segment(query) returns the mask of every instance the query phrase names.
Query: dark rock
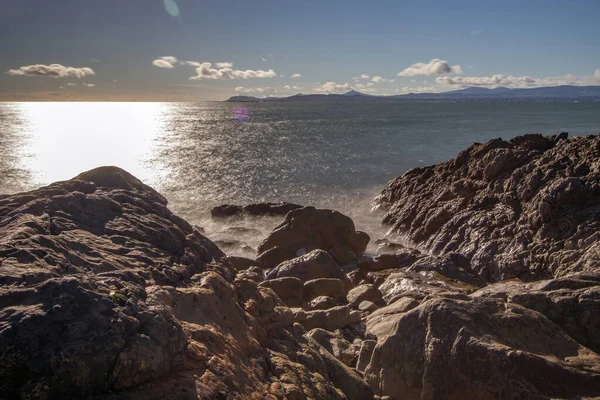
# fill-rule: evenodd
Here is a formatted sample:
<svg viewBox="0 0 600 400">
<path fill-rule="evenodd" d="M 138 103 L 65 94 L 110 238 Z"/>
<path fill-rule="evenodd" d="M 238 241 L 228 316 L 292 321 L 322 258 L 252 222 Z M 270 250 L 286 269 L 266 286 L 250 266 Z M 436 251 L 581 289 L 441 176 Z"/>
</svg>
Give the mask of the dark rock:
<svg viewBox="0 0 600 400">
<path fill-rule="evenodd" d="M 303 284 L 301 280 L 293 277 L 283 277 L 274 279 L 266 280 L 258 285 L 266 288 L 267 287 L 273 290 L 285 304 L 291 307 L 298 306 L 302 303 L 303 293 Z"/>
<path fill-rule="evenodd" d="M 286 216 L 285 221 L 272 232 L 258 247 L 259 259 L 263 253 L 270 251 L 275 248 L 281 248 L 281 258 L 277 261 L 282 262 L 289 259 L 288 255 L 300 252 L 309 252 L 316 249 L 328 251 L 336 260 L 341 265 L 358 260 L 364 251 L 368 242 L 368 237 L 365 233 L 356 231 L 353 221 L 348 217 L 336 211 L 317 209 L 313 207 L 305 207 L 291 211 Z"/>
<path fill-rule="evenodd" d="M 344 299 L 347 292 L 347 284 L 342 280 L 334 278 L 320 278 L 311 280 L 305 282 L 303 292 L 304 301 L 310 301 L 317 297 L 322 296 L 332 297 L 338 299 Z"/>
<path fill-rule="evenodd" d="M 289 212 L 296 209 L 302 208 L 303 206 L 291 203 L 264 203 L 250 204 L 245 206 L 233 205 L 222 205 L 215 207 L 211 210 L 211 216 L 214 218 L 223 218 L 235 216 L 243 216 L 247 215 L 252 216 L 284 216 Z"/>
<path fill-rule="evenodd" d="M 320 250 L 315 250 L 309 253 L 282 263 L 272 270 L 267 275 L 267 279 L 271 279 L 283 277 L 294 277 L 298 278 L 304 282 L 315 279 L 322 278 L 333 278 L 338 279 L 344 282 L 348 282 L 348 279 L 337 263 L 326 251 Z"/>
<path fill-rule="evenodd" d="M 380 290 L 376 287 L 370 284 L 364 284 L 356 287 L 349 291 L 346 298 L 350 306 L 354 307 L 358 307 L 362 301 L 369 301 L 375 303 L 382 301 L 382 294 Z"/>
</svg>

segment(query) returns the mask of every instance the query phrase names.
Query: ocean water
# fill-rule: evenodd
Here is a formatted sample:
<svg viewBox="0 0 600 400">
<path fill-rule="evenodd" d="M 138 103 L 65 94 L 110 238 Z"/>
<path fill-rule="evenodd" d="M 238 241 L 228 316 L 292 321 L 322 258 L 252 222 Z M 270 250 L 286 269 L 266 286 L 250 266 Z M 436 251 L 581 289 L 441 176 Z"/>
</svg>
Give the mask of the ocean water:
<svg viewBox="0 0 600 400">
<path fill-rule="evenodd" d="M 413 167 L 433 164 L 453 157 L 470 143 L 500 137 L 507 139 L 525 133 L 555 134 L 566 131 L 573 135 L 596 134 L 600 133 L 600 103 L 443 103 L 349 104 L 233 103 L 206 102 L 202 103 L 0 103 L 0 193 L 12 193 L 31 189 L 59 180 L 69 179 L 83 171 L 102 165 L 115 165 L 125 169 L 161 192 L 169 200 L 171 209 L 192 223 L 205 228 L 209 237 L 219 240 L 231 239 L 224 228 L 210 219 L 209 210 L 218 204 L 244 204 L 263 201 L 285 201 L 337 209 L 353 217 L 357 226 L 375 237 L 383 236 L 377 217 L 369 213 L 369 203 L 388 181 Z M 249 230 L 242 242 L 254 246 L 278 220 L 261 224 L 261 234 Z M 256 221 L 239 221 L 230 224 L 256 228 Z"/>
</svg>

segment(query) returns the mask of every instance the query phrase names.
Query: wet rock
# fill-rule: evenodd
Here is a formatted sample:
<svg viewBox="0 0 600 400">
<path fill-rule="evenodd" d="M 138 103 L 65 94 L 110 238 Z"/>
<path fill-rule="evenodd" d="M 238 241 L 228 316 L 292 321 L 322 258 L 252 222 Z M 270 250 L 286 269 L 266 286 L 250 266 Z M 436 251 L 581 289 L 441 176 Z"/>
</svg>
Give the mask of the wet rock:
<svg viewBox="0 0 600 400">
<path fill-rule="evenodd" d="M 317 209 L 313 207 L 306 207 L 294 210 L 287 214 L 284 222 L 279 226 L 260 244 L 258 251 L 260 255 L 277 247 L 282 248 L 281 252 L 282 258 L 276 261 L 282 262 L 289 258 L 289 254 L 296 254 L 300 251 L 309 252 L 316 249 L 324 250 L 330 253 L 340 265 L 358 260 L 364 251 L 368 242 L 368 237 L 365 233 L 356 231 L 353 221 L 348 217 L 336 211 L 321 209 Z"/>
<path fill-rule="evenodd" d="M 289 212 L 296 209 L 302 208 L 302 206 L 295 204 L 282 202 L 284 203 L 262 203 L 250 204 L 245 206 L 233 205 L 222 205 L 215 207 L 211 210 L 211 216 L 214 218 L 224 218 L 236 216 L 284 216 Z"/>
<path fill-rule="evenodd" d="M 237 271 L 241 271 L 246 270 L 251 267 L 259 266 L 258 262 L 254 260 L 243 257 L 235 256 L 227 256 L 222 259 L 223 264 Z"/>
</svg>

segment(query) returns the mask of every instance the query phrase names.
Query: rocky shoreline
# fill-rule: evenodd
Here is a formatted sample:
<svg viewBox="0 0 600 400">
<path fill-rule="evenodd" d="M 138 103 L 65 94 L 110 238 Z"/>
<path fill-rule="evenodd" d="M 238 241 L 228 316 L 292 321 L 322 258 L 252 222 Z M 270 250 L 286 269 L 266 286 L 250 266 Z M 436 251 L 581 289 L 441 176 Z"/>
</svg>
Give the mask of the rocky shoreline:
<svg viewBox="0 0 600 400">
<path fill-rule="evenodd" d="M 117 167 L 102 167 L 30 192 L 0 197 L 0 398 L 47 399 L 55 398 L 258 399 L 575 399 L 600 397 L 600 136 L 568 138 L 563 134 L 552 137 L 529 135 L 474 144 L 446 163 L 411 170 L 389 183 L 373 204 L 386 212 L 381 222 L 391 227 L 387 238 L 371 238 L 340 212 L 291 204 L 225 205 L 212 210 L 215 219 L 247 214 L 257 217 L 281 218 L 281 222 L 262 242 L 253 257 L 232 256 L 168 208 L 165 197 Z M 364 253 L 373 241 L 378 245 L 375 253 Z"/>
</svg>

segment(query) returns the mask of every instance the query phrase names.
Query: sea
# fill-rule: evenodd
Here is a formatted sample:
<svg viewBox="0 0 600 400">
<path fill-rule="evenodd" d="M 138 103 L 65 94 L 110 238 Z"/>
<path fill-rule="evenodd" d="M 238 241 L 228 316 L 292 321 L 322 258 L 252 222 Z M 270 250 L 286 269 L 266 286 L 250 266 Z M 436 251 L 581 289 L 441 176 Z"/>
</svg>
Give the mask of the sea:
<svg viewBox="0 0 600 400">
<path fill-rule="evenodd" d="M 210 209 L 217 205 L 284 201 L 338 210 L 352 217 L 358 229 L 366 231 L 374 239 L 383 237 L 386 228 L 379 225 L 379 216 L 371 212 L 371 201 L 389 181 L 410 169 L 448 160 L 470 144 L 500 137 L 504 139 L 527 133 L 584 135 L 600 133 L 600 102 L 504 102 L 490 103 L 470 102 L 406 103 L 227 103 L 223 102 L 159 103 L 36 102 L 32 103 L 0 103 L 0 193 L 12 193 L 29 190 L 57 181 L 69 179 L 86 170 L 105 165 L 120 166 L 166 196 L 173 211 L 198 227 L 232 254 L 242 254 L 257 245 L 280 220 L 240 220 L 224 223 L 210 218 Z"/>
</svg>

